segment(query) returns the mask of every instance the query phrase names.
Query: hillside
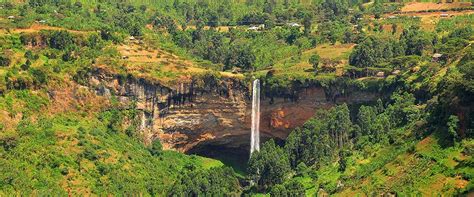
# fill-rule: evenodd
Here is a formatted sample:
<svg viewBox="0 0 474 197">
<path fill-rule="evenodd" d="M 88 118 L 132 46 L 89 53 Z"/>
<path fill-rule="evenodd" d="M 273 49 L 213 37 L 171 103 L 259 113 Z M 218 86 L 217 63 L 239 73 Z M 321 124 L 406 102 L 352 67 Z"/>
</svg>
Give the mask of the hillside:
<svg viewBox="0 0 474 197">
<path fill-rule="evenodd" d="M 302 1 L 290 0 L 215 1 L 166 0 L 102 1 L 64 0 L 28 0 L 24 1 L 0 1 L 0 165 L 0 196 L 23 195 L 63 195 L 214 196 L 471 196 L 474 191 L 474 109 L 474 74 L 474 14 L 472 1 L 441 2 L 381 1 L 367 2 L 335 0 Z M 252 153 L 248 152 L 255 144 L 250 137 L 258 126 L 259 149 Z M 252 98 L 257 91 L 253 86 L 259 80 L 258 106 Z"/>
</svg>

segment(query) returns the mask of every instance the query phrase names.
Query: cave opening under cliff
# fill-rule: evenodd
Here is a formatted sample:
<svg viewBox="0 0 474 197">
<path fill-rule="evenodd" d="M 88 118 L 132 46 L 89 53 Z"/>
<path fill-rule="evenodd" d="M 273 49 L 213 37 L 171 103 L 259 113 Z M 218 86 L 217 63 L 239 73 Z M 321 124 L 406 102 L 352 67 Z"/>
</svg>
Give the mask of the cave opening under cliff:
<svg viewBox="0 0 474 197">
<path fill-rule="evenodd" d="M 219 160 L 225 165 L 233 168 L 235 172 L 241 175 L 246 175 L 247 164 L 250 156 L 250 132 L 249 135 L 236 137 L 231 137 L 223 139 L 218 140 L 214 140 L 202 142 L 198 144 L 186 152 L 188 154 L 193 154 L 214 159 Z M 271 137 L 261 136 L 261 145 L 272 138 Z M 277 144 L 284 145 L 284 140 L 277 138 L 273 138 Z"/>
</svg>

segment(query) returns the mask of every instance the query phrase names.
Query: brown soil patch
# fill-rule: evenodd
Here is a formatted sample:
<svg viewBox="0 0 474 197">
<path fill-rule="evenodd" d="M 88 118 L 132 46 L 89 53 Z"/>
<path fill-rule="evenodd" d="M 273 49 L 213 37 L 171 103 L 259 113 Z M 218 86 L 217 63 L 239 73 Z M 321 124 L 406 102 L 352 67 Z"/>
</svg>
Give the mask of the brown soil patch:
<svg viewBox="0 0 474 197">
<path fill-rule="evenodd" d="M 315 48 L 305 51 L 304 54 L 312 53 L 317 52 L 320 56 L 321 58 L 334 59 L 340 58 L 340 57 L 344 55 L 344 53 L 347 53 L 351 51 L 355 45 L 356 44 L 340 44 L 332 45 L 322 44 L 324 45 L 320 45 Z"/>
<path fill-rule="evenodd" d="M 215 29 L 220 32 L 227 32 L 231 29 L 229 28 L 239 28 L 239 26 L 217 26 Z M 196 26 L 192 25 L 185 27 L 188 29 L 194 29 L 192 30 L 196 29 Z M 203 30 L 208 30 L 212 28 L 209 26 L 204 26 Z M 178 29 L 182 30 L 182 27 L 180 26 L 179 25 Z"/>
<path fill-rule="evenodd" d="M 59 27 L 54 27 L 46 25 L 39 24 L 37 23 L 33 23 L 29 28 L 23 29 L 15 29 L 10 32 L 17 33 L 32 33 L 37 32 L 43 30 L 65 30 L 70 32 L 73 33 L 84 34 L 89 32 L 87 31 L 83 31 L 71 30 Z"/>
<path fill-rule="evenodd" d="M 47 113 L 52 114 L 50 115 L 61 113 L 73 111 L 86 111 L 91 115 L 96 112 L 103 108 L 108 106 L 108 100 L 104 97 L 97 96 L 94 92 L 85 87 L 80 86 L 72 82 L 67 82 L 67 81 L 60 85 L 53 85 L 49 91 L 50 105 L 47 110 Z"/>
<path fill-rule="evenodd" d="M 467 186 L 469 182 L 468 181 L 463 179 L 459 176 L 454 177 L 456 178 L 455 183 L 456 188 L 457 188 L 461 189 L 466 187 Z"/>
<path fill-rule="evenodd" d="M 131 41 L 127 44 L 118 46 L 117 49 L 121 55 L 124 63 L 124 65 L 129 73 L 133 73 L 140 77 L 151 80 L 156 80 L 166 84 L 175 80 L 186 80 L 190 79 L 192 75 L 206 73 L 208 69 L 200 67 L 193 62 L 182 58 L 176 55 L 158 48 L 147 47 L 146 44 L 139 44 L 141 42 Z M 226 72 L 219 72 L 225 77 L 239 77 L 242 75 Z"/>
<path fill-rule="evenodd" d="M 466 10 L 462 11 L 449 11 L 441 12 L 443 11 L 433 12 L 427 12 L 409 13 L 393 14 L 389 14 L 389 16 L 392 15 L 411 16 L 421 17 L 422 19 L 422 20 L 426 18 L 442 18 L 441 15 L 442 14 L 446 14 L 451 17 L 451 16 L 466 15 L 473 14 L 474 12 L 474 10 Z"/>
<path fill-rule="evenodd" d="M 419 142 L 416 146 L 416 148 L 419 152 L 420 151 L 424 150 L 428 148 L 435 142 L 433 138 L 430 136 L 427 137 Z"/>
<path fill-rule="evenodd" d="M 412 3 L 407 3 L 402 9 L 401 7 L 401 12 L 414 12 L 432 10 L 446 10 L 460 8 L 469 8 L 472 4 L 468 2 L 464 2 L 444 3 L 440 3 L 420 2 L 410 2 Z"/>
</svg>

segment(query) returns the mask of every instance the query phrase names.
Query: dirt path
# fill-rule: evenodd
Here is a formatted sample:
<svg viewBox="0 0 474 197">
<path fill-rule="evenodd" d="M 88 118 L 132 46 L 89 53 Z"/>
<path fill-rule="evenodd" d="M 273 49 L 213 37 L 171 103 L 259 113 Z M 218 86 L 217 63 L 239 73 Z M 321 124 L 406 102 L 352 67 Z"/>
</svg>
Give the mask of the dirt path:
<svg viewBox="0 0 474 197">
<path fill-rule="evenodd" d="M 421 2 L 413 2 L 405 4 L 405 6 L 401 8 L 401 12 L 415 12 L 433 10 L 447 10 L 459 8 L 467 8 L 471 7 L 471 3 L 467 2 L 461 2 L 445 3 L 441 3 Z"/>
<path fill-rule="evenodd" d="M 419 12 L 409 13 L 391 14 L 387 14 L 387 16 L 415 16 L 423 18 L 430 18 L 432 17 L 441 18 L 441 14 L 446 14 L 449 16 L 467 15 L 472 14 L 474 13 L 474 10 L 466 10 L 462 11 L 449 11 L 425 12 Z"/>
<path fill-rule="evenodd" d="M 11 30 L 10 32 L 15 33 L 31 33 L 38 32 L 42 30 L 64 30 L 68 31 L 72 33 L 83 34 L 89 33 L 92 31 L 85 31 L 71 30 L 59 27 L 56 27 L 34 23 L 28 28 L 20 28 Z"/>
</svg>

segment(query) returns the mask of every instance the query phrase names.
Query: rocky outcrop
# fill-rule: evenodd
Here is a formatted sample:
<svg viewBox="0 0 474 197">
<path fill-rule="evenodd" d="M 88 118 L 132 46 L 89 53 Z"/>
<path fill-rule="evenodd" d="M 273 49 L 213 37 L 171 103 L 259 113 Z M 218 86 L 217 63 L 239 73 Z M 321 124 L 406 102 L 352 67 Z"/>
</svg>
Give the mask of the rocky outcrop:
<svg viewBox="0 0 474 197">
<path fill-rule="evenodd" d="M 166 149 L 174 149 L 185 152 L 195 147 L 208 144 L 239 148 L 245 147 L 249 145 L 251 115 L 251 103 L 248 86 L 240 80 L 229 78 L 218 80 L 207 79 L 191 80 L 184 80 L 173 86 L 165 86 L 140 79 L 103 74 L 97 72 L 90 77 L 90 85 L 96 89 L 98 94 L 107 96 L 114 95 L 124 104 L 130 104 L 133 100 L 141 114 L 141 123 L 140 127 L 146 142 L 159 137 Z M 361 102 L 374 101 L 379 96 L 372 93 L 354 92 L 329 98 L 324 88 L 316 86 L 303 88 L 297 92 L 296 99 L 291 100 L 279 97 L 269 98 L 262 98 L 261 105 L 261 134 L 263 138 L 286 138 L 290 131 L 299 126 L 312 117 L 316 109 L 323 108 L 328 108 L 341 101 L 348 102 Z"/>
</svg>

